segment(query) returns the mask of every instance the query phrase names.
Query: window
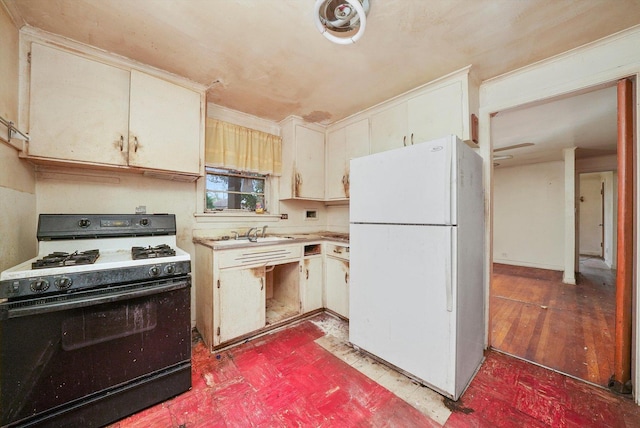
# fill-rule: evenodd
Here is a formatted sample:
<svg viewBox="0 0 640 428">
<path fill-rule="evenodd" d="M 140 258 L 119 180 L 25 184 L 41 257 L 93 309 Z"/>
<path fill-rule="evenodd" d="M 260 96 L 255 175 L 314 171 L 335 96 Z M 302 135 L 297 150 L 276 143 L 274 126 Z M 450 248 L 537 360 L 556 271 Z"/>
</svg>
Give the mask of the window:
<svg viewBox="0 0 640 428">
<path fill-rule="evenodd" d="M 255 211 L 258 203 L 264 208 L 265 185 L 267 176 L 261 174 L 231 170 L 207 167 L 206 170 L 206 212 L 234 210 L 245 211 Z"/>
</svg>

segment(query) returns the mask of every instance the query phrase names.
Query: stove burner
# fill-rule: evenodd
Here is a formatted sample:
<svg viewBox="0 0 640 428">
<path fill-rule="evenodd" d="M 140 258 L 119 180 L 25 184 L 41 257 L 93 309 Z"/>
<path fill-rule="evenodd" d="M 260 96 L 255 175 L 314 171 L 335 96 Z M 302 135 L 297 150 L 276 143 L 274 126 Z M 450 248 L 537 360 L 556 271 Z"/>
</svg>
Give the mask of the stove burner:
<svg viewBox="0 0 640 428">
<path fill-rule="evenodd" d="M 88 264 L 93 264 L 99 256 L 99 250 L 91 250 L 80 252 L 76 251 L 72 253 L 58 252 L 54 252 L 39 259 L 32 263 L 32 269 L 40 269 L 56 267 L 81 265 Z"/>
<path fill-rule="evenodd" d="M 146 247 L 138 247 L 134 246 L 131 251 L 132 255 L 132 259 L 136 260 L 141 259 L 156 258 L 174 256 L 176 255 L 176 251 L 169 246 L 165 244 L 161 244 L 153 247 L 152 246 Z"/>
</svg>

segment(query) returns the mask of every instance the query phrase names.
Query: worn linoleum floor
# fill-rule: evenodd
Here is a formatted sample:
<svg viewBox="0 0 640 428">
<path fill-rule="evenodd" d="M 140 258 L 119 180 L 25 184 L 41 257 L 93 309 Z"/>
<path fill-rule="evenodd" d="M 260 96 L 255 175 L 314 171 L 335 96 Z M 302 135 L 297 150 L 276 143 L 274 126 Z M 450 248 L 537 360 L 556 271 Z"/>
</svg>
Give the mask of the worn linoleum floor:
<svg viewBox="0 0 640 428">
<path fill-rule="evenodd" d="M 347 345 L 347 323 L 326 314 L 321 314 L 295 325 L 211 355 L 200 340 L 195 340 L 193 346 L 193 389 L 188 392 L 113 424 L 111 428 L 148 427 L 462 427 L 640 427 L 640 409 L 629 398 L 616 396 L 605 390 L 496 352 L 488 352 L 486 360 L 464 395 L 455 403 L 372 360 Z"/>
</svg>

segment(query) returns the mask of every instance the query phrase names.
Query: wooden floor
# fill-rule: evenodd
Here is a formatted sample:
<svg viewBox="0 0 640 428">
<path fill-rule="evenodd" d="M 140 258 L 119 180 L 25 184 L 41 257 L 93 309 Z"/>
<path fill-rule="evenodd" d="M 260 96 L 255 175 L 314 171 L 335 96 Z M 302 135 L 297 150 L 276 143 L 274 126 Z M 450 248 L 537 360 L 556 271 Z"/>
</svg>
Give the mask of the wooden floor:
<svg viewBox="0 0 640 428">
<path fill-rule="evenodd" d="M 561 272 L 541 269 L 495 264 L 491 290 L 490 306 L 491 320 L 491 344 L 493 348 L 601 386 L 606 386 L 613 371 L 615 299 L 615 278 L 613 271 L 599 268 L 597 261 L 582 258 L 576 285 L 563 284 Z"/>
</svg>

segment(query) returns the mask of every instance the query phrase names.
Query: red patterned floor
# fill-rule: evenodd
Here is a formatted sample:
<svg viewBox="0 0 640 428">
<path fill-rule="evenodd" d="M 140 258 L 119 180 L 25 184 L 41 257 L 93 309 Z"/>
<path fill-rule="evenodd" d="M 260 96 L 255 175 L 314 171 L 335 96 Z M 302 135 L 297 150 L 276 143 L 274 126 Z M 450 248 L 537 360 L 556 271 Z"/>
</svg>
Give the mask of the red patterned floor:
<svg viewBox="0 0 640 428">
<path fill-rule="evenodd" d="M 325 334 L 309 320 L 295 326 L 216 354 L 209 354 L 202 342 L 195 343 L 193 350 L 193 389 L 188 392 L 116 423 L 112 428 L 149 427 L 437 427 L 441 425 L 425 416 L 389 391 L 313 342 Z M 444 427 L 640 427 L 640 409 L 629 399 L 614 396 L 608 392 L 495 352 L 489 352 L 487 359 L 467 391 L 457 403 L 446 402 L 453 411 Z"/>
</svg>

